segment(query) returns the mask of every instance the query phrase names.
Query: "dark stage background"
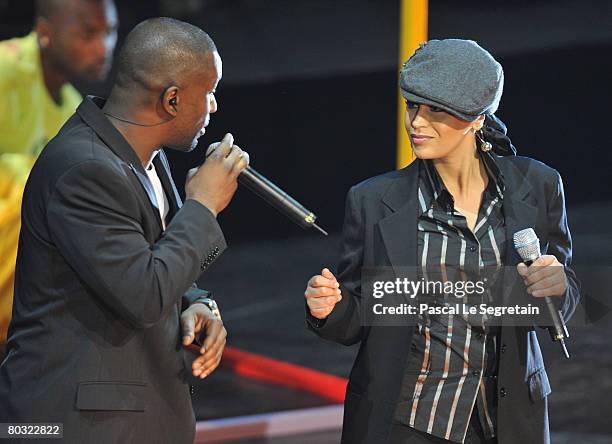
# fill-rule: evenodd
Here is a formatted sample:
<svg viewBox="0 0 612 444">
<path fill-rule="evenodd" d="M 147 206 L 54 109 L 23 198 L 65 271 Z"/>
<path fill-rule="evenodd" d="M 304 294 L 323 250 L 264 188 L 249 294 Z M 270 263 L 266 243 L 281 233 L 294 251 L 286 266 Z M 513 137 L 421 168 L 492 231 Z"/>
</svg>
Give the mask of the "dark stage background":
<svg viewBox="0 0 612 444">
<path fill-rule="evenodd" d="M 206 146 L 231 131 L 239 145 L 250 153 L 252 165 L 317 214 L 321 225 L 333 234 L 328 240 L 313 232 L 304 232 L 245 190 L 239 190 L 229 208 L 219 217 L 231 247 L 200 282 L 215 292 L 224 312 L 231 345 L 346 377 L 356 349 L 323 342 L 304 330 L 302 294 L 308 277 L 324 266 L 333 264 L 344 207 L 344 197 L 351 184 L 395 168 L 399 2 L 395 0 L 283 0 L 117 1 L 121 28 L 118 49 L 124 36 L 136 23 L 150 16 L 169 15 L 197 24 L 212 35 L 224 60 L 224 77 L 218 89 L 219 108 L 197 150 L 188 155 L 170 153 L 177 184 L 182 187 L 186 170 L 202 160 Z M 430 0 L 429 38 L 474 38 L 497 57 L 505 68 L 505 91 L 498 114 L 508 125 L 510 135 L 520 154 L 536 158 L 558 169 L 564 178 L 570 225 L 575 236 L 575 263 L 612 266 L 612 205 L 611 144 L 609 140 L 612 67 L 612 2 L 608 0 L 523 0 L 508 2 Z M 570 346 L 575 358 L 566 363 L 545 335 L 540 335 L 553 388 L 550 411 L 554 443 L 603 443 L 612 440 L 609 400 L 612 393 L 612 355 L 609 343 L 612 321 L 609 316 L 594 323 L 574 321 Z M 300 394 L 291 396 L 275 388 L 265 389 L 231 381 L 220 371 L 204 382 L 194 401 L 198 418 L 218 417 L 220 411 L 236 415 L 322 403 Z M 32 1 L 0 0 L 0 38 L 26 34 L 31 29 Z M 78 85 L 83 93 L 107 94 L 109 85 Z M 331 437 L 318 439 L 320 443 L 337 441 L 337 433 Z"/>
<path fill-rule="evenodd" d="M 197 150 L 189 155 L 170 153 L 177 183 L 182 186 L 186 170 L 201 161 L 206 146 L 231 130 L 238 144 L 251 154 L 252 166 L 273 180 L 319 216 L 319 222 L 332 233 L 341 229 L 344 196 L 350 185 L 395 167 L 398 13 L 398 0 L 358 1 L 207 0 L 178 2 L 133 0 L 117 2 L 120 20 L 119 49 L 123 36 L 140 20 L 157 15 L 171 15 L 202 26 L 215 39 L 224 60 L 224 77 L 218 90 L 219 108 Z M 558 169 L 565 180 L 568 205 L 611 200 L 612 179 L 608 171 L 612 158 L 608 134 L 612 70 L 612 1 L 573 1 L 455 2 L 448 0 L 431 0 L 430 5 L 430 38 L 460 37 L 476 39 L 503 63 L 507 83 L 498 115 L 508 124 L 509 132 L 520 153 L 541 160 Z M 242 189 L 220 219 L 231 242 L 304 235 L 302 231 Z M 0 0 L 0 38 L 27 33 L 31 27 L 32 1 Z M 109 90 L 107 85 L 78 85 L 82 91 L 104 95 Z"/>
</svg>

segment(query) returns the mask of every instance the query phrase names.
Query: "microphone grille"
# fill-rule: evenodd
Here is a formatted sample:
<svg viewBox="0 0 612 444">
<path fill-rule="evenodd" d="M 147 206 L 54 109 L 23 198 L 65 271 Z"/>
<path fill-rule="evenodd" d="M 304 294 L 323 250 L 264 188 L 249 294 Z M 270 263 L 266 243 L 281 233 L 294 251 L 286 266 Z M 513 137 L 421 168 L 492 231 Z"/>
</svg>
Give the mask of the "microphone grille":
<svg viewBox="0 0 612 444">
<path fill-rule="evenodd" d="M 535 232 L 532 228 L 527 228 L 514 233 L 513 238 L 514 246 L 523 261 L 533 261 L 540 256 L 540 249 L 539 240 Z"/>
</svg>

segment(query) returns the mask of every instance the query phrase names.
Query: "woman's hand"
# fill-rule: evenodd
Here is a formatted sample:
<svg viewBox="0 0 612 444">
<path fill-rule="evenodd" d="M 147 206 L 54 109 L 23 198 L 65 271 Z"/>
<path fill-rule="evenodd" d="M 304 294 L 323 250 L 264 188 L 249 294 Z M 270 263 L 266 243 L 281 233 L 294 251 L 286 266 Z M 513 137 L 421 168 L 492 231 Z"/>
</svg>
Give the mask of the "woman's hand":
<svg viewBox="0 0 612 444">
<path fill-rule="evenodd" d="M 528 293 L 535 297 L 539 297 L 555 296 L 559 297 L 564 295 L 568 286 L 564 266 L 552 255 L 544 255 L 540 257 L 528 267 L 523 263 L 519 263 L 517 266 L 518 273 L 523 277 Z"/>
<path fill-rule="evenodd" d="M 328 268 L 323 268 L 321 275 L 315 275 L 309 281 L 305 293 L 306 301 L 312 316 L 318 319 L 326 319 L 333 310 L 335 306 L 342 298 L 338 281 Z"/>
</svg>

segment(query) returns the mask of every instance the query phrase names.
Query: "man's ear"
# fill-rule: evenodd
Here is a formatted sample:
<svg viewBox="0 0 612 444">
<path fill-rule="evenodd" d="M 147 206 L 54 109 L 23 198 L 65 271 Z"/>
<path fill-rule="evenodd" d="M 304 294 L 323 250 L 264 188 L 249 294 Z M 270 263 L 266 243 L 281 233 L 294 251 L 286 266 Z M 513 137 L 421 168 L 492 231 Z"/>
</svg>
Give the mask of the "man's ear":
<svg viewBox="0 0 612 444">
<path fill-rule="evenodd" d="M 171 86 L 166 88 L 161 97 L 161 105 L 165 112 L 172 116 L 176 116 L 178 112 L 178 108 L 180 104 L 180 100 L 178 92 L 179 90 L 177 86 Z"/>
<path fill-rule="evenodd" d="M 42 17 L 37 17 L 36 22 L 34 27 L 34 31 L 36 32 L 39 45 L 40 49 L 46 49 L 49 45 L 53 36 L 53 31 L 51 23 L 46 18 Z"/>
</svg>

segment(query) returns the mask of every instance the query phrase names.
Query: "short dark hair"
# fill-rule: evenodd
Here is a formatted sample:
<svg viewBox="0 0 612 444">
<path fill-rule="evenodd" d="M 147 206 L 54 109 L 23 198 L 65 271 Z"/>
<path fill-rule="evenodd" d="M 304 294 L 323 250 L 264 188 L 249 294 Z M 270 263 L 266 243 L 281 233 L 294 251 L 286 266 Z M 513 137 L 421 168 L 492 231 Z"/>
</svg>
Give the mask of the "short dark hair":
<svg viewBox="0 0 612 444">
<path fill-rule="evenodd" d="M 67 10 L 69 5 L 68 4 L 68 0 L 35 0 L 35 14 L 36 18 L 41 17 L 50 20 L 54 18 L 58 13 L 69 13 Z M 90 1 L 100 3 L 104 0 L 80 0 L 83 1 Z"/>
<path fill-rule="evenodd" d="M 126 87 L 136 84 L 148 90 L 158 90 L 179 82 L 183 75 L 196 69 L 201 69 L 206 67 L 208 53 L 217 51 L 215 44 L 208 34 L 198 27 L 172 18 L 161 17 L 146 20 L 137 25 L 128 35 L 122 47 L 117 60 L 117 71 L 116 84 L 121 87 Z"/>
</svg>

